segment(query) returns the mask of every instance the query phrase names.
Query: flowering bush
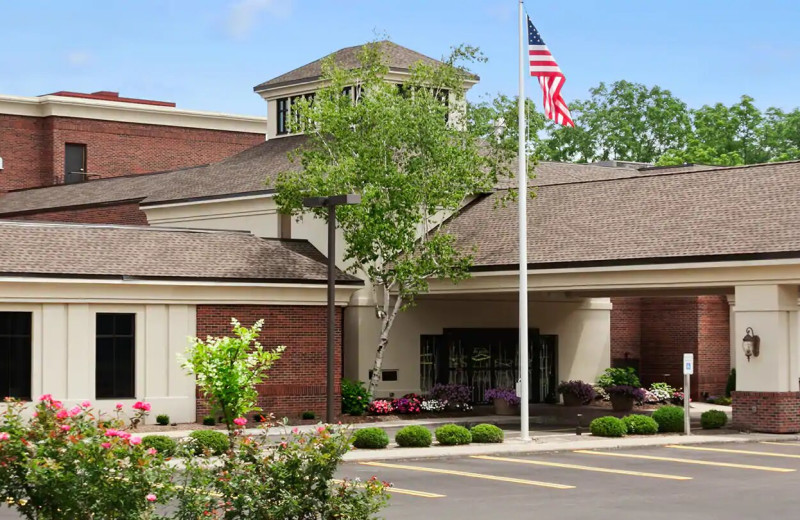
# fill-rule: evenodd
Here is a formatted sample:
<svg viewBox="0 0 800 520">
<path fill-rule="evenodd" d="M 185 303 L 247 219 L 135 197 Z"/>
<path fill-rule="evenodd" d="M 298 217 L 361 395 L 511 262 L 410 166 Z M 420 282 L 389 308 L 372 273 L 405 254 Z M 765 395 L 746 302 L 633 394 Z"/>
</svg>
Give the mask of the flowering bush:
<svg viewBox="0 0 800 520">
<path fill-rule="evenodd" d="M 358 416 L 364 414 L 367 410 L 369 403 L 369 393 L 364 387 L 362 381 L 353 381 L 346 379 L 342 379 L 341 383 L 342 413 Z"/>
<path fill-rule="evenodd" d="M 606 391 L 611 395 L 620 395 L 632 397 L 637 403 L 641 403 L 645 400 L 646 392 L 644 389 L 626 385 L 617 385 L 606 388 Z"/>
<path fill-rule="evenodd" d="M 156 504 L 168 502 L 172 492 L 163 486 L 174 470 L 166 466 L 164 456 L 152 447 L 144 448 L 141 438 L 130 433 L 119 409 L 113 417 L 99 417 L 87 401 L 68 410 L 46 393 L 38 400 L 32 418 L 23 418 L 24 404 L 8 400 L 0 422 L 0 495 L 25 518 L 33 519 L 80 518 L 108 518 L 109 511 L 114 511 L 117 519 L 133 519 L 153 518 Z M 145 418 L 151 406 L 146 403 L 139 403 L 130 419 L 131 424 L 137 424 Z"/>
<path fill-rule="evenodd" d="M 444 384 L 438 383 L 430 391 L 430 398 L 445 402 L 447 408 L 456 409 L 463 409 L 463 405 L 469 404 L 472 399 L 472 393 L 470 387 L 465 385 L 453 384 Z"/>
<path fill-rule="evenodd" d="M 435 399 L 426 399 L 421 401 L 420 406 L 421 410 L 427 412 L 440 412 L 445 410 L 446 404 L 445 402 Z"/>
<path fill-rule="evenodd" d="M 675 392 L 674 392 L 671 399 L 672 403 L 678 405 L 682 405 L 684 402 L 684 395 L 683 391 L 677 391 Z M 689 398 L 689 402 L 691 402 L 691 398 Z"/>
<path fill-rule="evenodd" d="M 666 383 L 653 383 L 648 390 L 648 394 L 645 399 L 645 402 L 654 404 L 657 403 L 664 403 L 670 400 L 673 396 L 675 389 Z"/>
<path fill-rule="evenodd" d="M 382 399 L 378 399 L 370 402 L 368 409 L 369 413 L 376 415 L 387 415 L 393 412 L 394 410 L 393 406 L 391 401 Z"/>
<path fill-rule="evenodd" d="M 234 337 L 208 338 L 204 341 L 194 337 L 193 343 L 187 350 L 182 366 L 188 372 L 196 376 L 197 386 L 203 396 L 208 399 L 210 405 L 220 413 L 229 433 L 240 427 L 234 420 L 254 411 L 262 411 L 256 406 L 258 395 L 256 386 L 266 379 L 266 372 L 280 357 L 285 347 L 278 347 L 271 351 L 266 351 L 257 339 L 264 322 L 260 320 L 250 328 L 243 327 L 235 318 L 231 320 Z"/>
<path fill-rule="evenodd" d="M 395 412 L 402 414 L 417 414 L 421 412 L 421 398 L 415 394 L 407 394 L 401 398 L 393 400 L 392 405 Z"/>
<path fill-rule="evenodd" d="M 602 375 L 598 378 L 597 385 L 605 389 L 607 389 L 612 386 L 630 386 L 638 388 L 641 384 L 635 369 L 631 367 L 625 368 L 607 368 Z"/>
<path fill-rule="evenodd" d="M 484 400 L 490 402 L 496 399 L 504 400 L 511 406 L 515 406 L 520 404 L 520 398 L 516 394 L 515 390 L 512 389 L 496 388 L 487 389 L 484 394 Z"/>
<path fill-rule="evenodd" d="M 570 381 L 562 381 L 558 386 L 558 392 L 561 394 L 569 394 L 574 396 L 579 399 L 583 404 L 592 401 L 595 397 L 595 392 L 592 385 L 579 380 L 572 380 Z"/>
</svg>

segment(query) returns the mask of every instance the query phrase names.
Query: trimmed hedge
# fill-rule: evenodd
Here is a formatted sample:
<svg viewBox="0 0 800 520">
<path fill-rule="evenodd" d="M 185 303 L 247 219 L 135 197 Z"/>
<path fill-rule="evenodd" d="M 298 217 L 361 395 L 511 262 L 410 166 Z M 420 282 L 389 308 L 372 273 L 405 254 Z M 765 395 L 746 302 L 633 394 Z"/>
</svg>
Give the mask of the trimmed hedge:
<svg viewBox="0 0 800 520">
<path fill-rule="evenodd" d="M 162 435 L 150 435 L 142 438 L 142 446 L 145 448 L 155 448 L 162 456 L 169 457 L 173 456 L 177 447 L 177 443 L 173 438 Z"/>
<path fill-rule="evenodd" d="M 723 427 L 727 424 L 728 418 L 725 412 L 718 410 L 709 410 L 701 414 L 701 425 L 703 429 L 718 429 Z"/>
<path fill-rule="evenodd" d="M 472 437 L 472 442 L 481 443 L 502 443 L 504 439 L 504 431 L 495 425 L 489 424 L 480 424 L 470 428 L 470 433 Z"/>
<path fill-rule="evenodd" d="M 389 438 L 387 434 L 383 429 L 375 427 L 371 427 L 358 430 L 354 434 L 352 443 L 356 448 L 365 449 L 384 449 L 389 443 Z"/>
<path fill-rule="evenodd" d="M 603 417 L 597 418 L 590 422 L 589 428 L 593 436 L 608 437 L 622 437 L 627 433 L 627 429 L 625 423 L 616 417 L 610 416 Z"/>
<path fill-rule="evenodd" d="M 202 419 L 202 424 L 206 426 L 213 426 L 217 423 L 216 422 L 215 418 L 211 416 L 207 416 Z"/>
<path fill-rule="evenodd" d="M 396 433 L 395 438 L 396 443 L 402 447 L 429 447 L 432 443 L 432 434 L 426 427 L 419 425 L 409 425 L 401 429 Z"/>
<path fill-rule="evenodd" d="M 156 421 L 158 425 L 166 426 L 170 423 L 170 419 L 168 415 L 164 414 L 163 414 L 156 416 Z"/>
<path fill-rule="evenodd" d="M 302 413 L 302 419 L 305 420 L 312 420 L 316 419 L 316 415 L 315 412 L 311 411 L 305 411 L 303 412 Z"/>
<path fill-rule="evenodd" d="M 622 420 L 626 427 L 628 434 L 651 435 L 658 433 L 659 425 L 653 418 L 645 415 L 634 414 L 624 417 Z"/>
<path fill-rule="evenodd" d="M 453 424 L 450 424 L 439 427 L 435 431 L 436 440 L 443 445 L 460 445 L 469 444 L 472 440 L 471 432 L 464 427 Z"/>
<path fill-rule="evenodd" d="M 683 432 L 684 428 L 684 408 L 677 406 L 665 406 L 658 409 L 652 414 L 652 418 L 658 423 L 659 431 L 677 433 Z"/>
<path fill-rule="evenodd" d="M 220 431 L 210 430 L 196 430 L 190 433 L 189 437 L 195 441 L 195 445 L 194 450 L 196 455 L 201 455 L 207 452 L 215 456 L 220 455 L 228 450 L 230 446 L 228 436 L 224 433 Z"/>
</svg>

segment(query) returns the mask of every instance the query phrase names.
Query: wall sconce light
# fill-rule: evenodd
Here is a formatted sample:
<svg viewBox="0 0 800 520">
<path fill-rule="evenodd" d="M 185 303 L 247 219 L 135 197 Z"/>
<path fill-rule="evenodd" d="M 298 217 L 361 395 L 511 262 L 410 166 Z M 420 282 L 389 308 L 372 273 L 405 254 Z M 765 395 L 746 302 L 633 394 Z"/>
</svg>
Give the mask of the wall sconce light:
<svg viewBox="0 0 800 520">
<path fill-rule="evenodd" d="M 760 337 L 756 335 L 751 327 L 747 327 L 745 337 L 743 338 L 742 345 L 743 349 L 749 363 L 751 357 L 758 357 L 760 352 Z"/>
</svg>

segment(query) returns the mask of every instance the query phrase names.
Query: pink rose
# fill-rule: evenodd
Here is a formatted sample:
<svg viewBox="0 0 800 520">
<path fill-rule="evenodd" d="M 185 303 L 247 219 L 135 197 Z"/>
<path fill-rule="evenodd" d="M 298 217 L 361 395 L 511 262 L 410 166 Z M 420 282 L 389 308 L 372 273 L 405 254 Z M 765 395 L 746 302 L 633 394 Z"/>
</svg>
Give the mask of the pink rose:
<svg viewBox="0 0 800 520">
<path fill-rule="evenodd" d="M 57 410 L 62 408 L 62 402 L 60 401 L 52 401 L 51 404 L 51 408 L 52 408 Z"/>
<path fill-rule="evenodd" d="M 143 401 L 141 410 L 148 412 L 151 410 L 151 404 Z"/>
<path fill-rule="evenodd" d="M 317 428 L 318 433 L 322 433 L 327 429 L 323 426 L 321 426 Z"/>
<path fill-rule="evenodd" d="M 126 440 L 131 438 L 131 434 L 128 432 L 122 431 L 118 431 L 117 434 L 118 437 Z"/>
<path fill-rule="evenodd" d="M 157 496 L 155 494 L 151 493 L 145 496 L 146 500 L 150 502 L 153 502 L 157 500 Z"/>
<path fill-rule="evenodd" d="M 123 404 L 121 403 L 116 403 L 115 408 L 117 410 L 122 410 L 123 406 Z"/>
<path fill-rule="evenodd" d="M 83 408 L 87 408 L 91 407 L 91 402 L 87 400 L 81 403 L 81 405 Z"/>
<path fill-rule="evenodd" d="M 52 401 L 52 395 L 50 394 L 45 394 L 41 396 L 40 396 L 38 400 L 41 401 Z"/>
<path fill-rule="evenodd" d="M 67 432 L 71 429 L 71 426 L 67 425 L 61 425 L 60 428 L 62 431 Z"/>
<path fill-rule="evenodd" d="M 294 434 L 297 434 L 299 431 L 300 430 L 296 427 L 292 429 L 292 433 Z"/>
<path fill-rule="evenodd" d="M 235 419 L 232 422 L 238 426 L 244 426 L 247 422 L 247 421 L 244 417 L 240 417 Z"/>
<path fill-rule="evenodd" d="M 137 401 L 132 407 L 134 409 L 141 409 L 143 403 L 141 401 Z"/>
<path fill-rule="evenodd" d="M 34 418 L 38 417 L 38 412 L 33 412 L 33 414 L 32 414 Z"/>
<path fill-rule="evenodd" d="M 0 432 L 0 441 L 2 441 L 9 440 L 10 436 L 7 432 Z"/>
<path fill-rule="evenodd" d="M 108 442 L 103 442 L 105 443 L 101 443 L 101 447 L 103 447 L 105 449 L 109 449 L 111 448 L 111 444 Z"/>
<path fill-rule="evenodd" d="M 281 442 L 280 444 L 281 448 L 287 448 L 288 445 L 287 442 Z"/>
<path fill-rule="evenodd" d="M 68 417 L 70 413 L 65 410 L 62 409 L 57 412 L 56 417 L 58 419 L 64 419 Z"/>
<path fill-rule="evenodd" d="M 155 455 L 157 454 L 157 450 L 154 448 L 150 448 L 145 452 L 150 455 Z"/>
<path fill-rule="evenodd" d="M 120 432 L 118 430 L 114 429 L 109 429 L 105 431 L 105 436 L 110 437 L 115 437 L 119 436 Z"/>
<path fill-rule="evenodd" d="M 73 416 L 78 415 L 82 410 L 80 407 L 76 406 L 69 411 L 70 415 Z"/>
<path fill-rule="evenodd" d="M 135 437 L 130 437 L 129 442 L 132 445 L 137 445 L 141 444 L 142 440 L 140 437 L 137 437 L 133 436 Z"/>
</svg>

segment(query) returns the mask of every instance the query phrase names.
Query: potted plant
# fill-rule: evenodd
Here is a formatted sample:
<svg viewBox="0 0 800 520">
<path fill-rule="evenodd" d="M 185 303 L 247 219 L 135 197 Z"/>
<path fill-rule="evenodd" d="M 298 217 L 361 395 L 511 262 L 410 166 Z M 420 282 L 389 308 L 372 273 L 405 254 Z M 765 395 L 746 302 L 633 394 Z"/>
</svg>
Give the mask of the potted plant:
<svg viewBox="0 0 800 520">
<path fill-rule="evenodd" d="M 628 385 L 614 385 L 606 389 L 610 397 L 612 405 L 612 410 L 620 412 L 627 412 L 632 410 L 635 402 L 641 403 L 645 398 L 646 393 L 644 389 L 638 388 Z"/>
<path fill-rule="evenodd" d="M 563 396 L 564 406 L 579 406 L 587 403 L 591 401 L 595 398 L 595 392 L 592 385 L 579 380 L 563 381 L 558 385 L 558 392 Z"/>
<path fill-rule="evenodd" d="M 497 388 L 487 389 L 484 395 L 485 401 L 493 402 L 495 414 L 500 415 L 515 415 L 519 413 L 520 398 L 516 394 L 515 390 L 511 389 Z"/>
</svg>

